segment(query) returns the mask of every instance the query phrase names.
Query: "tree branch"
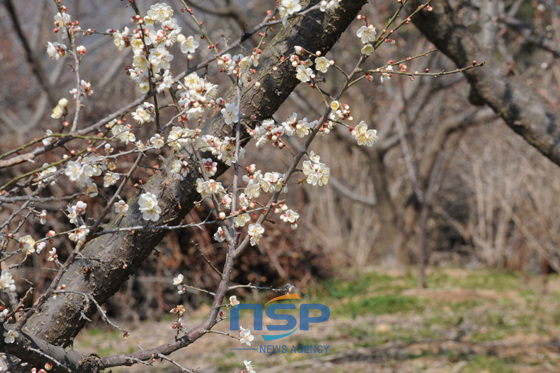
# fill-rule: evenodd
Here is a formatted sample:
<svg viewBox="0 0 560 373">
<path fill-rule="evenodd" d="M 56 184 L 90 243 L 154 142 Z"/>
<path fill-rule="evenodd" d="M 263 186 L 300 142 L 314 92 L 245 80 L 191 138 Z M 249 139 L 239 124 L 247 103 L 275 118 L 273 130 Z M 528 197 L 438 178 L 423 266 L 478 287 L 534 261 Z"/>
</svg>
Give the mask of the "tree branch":
<svg viewBox="0 0 560 373">
<path fill-rule="evenodd" d="M 414 23 L 435 46 L 453 60 L 458 67 L 470 66 L 475 61 L 487 61 L 486 67 L 464 71 L 464 74 L 471 85 L 474 96 L 481 99 L 483 103 L 487 104 L 501 117 L 511 129 L 517 133 L 544 155 L 555 163 L 560 165 L 560 132 L 558 112 L 548 104 L 518 77 L 509 75 L 501 65 L 492 56 L 492 51 L 487 51 L 477 42 L 476 38 L 461 21 L 447 0 L 436 0 L 432 3 L 433 11 L 422 10 L 412 19 Z M 410 9 L 414 9 L 422 3 L 416 0 L 409 3 Z"/>
</svg>

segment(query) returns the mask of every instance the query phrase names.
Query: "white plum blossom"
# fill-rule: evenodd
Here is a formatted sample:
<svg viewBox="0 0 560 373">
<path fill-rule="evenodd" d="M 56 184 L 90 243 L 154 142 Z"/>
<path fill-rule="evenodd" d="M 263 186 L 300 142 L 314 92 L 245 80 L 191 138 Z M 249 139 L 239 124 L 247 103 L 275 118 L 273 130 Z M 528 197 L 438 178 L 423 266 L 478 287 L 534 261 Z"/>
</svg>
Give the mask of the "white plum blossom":
<svg viewBox="0 0 560 373">
<path fill-rule="evenodd" d="M 4 338 L 4 342 L 8 344 L 14 343 L 16 338 L 19 336 L 18 332 L 17 332 L 13 330 L 9 330 L 3 333 Z"/>
<path fill-rule="evenodd" d="M 127 212 L 129 207 L 127 203 L 125 201 L 121 200 L 114 204 L 116 214 L 126 213 Z"/>
<path fill-rule="evenodd" d="M 152 103 L 145 102 L 137 108 L 135 112 L 132 113 L 132 118 L 139 124 L 143 124 L 147 122 L 152 122 L 154 119 L 155 107 Z"/>
<path fill-rule="evenodd" d="M 55 119 L 59 119 L 60 118 L 67 113 L 68 100 L 65 98 L 61 98 L 53 110 L 51 116 L 51 118 Z M 46 146 L 47 145 L 51 143 L 45 144 L 45 140 L 43 140 L 43 144 Z M 51 138 L 50 141 L 54 140 L 55 139 Z M 52 130 L 51 133 L 49 134 L 52 134 Z M 48 129 L 47 132 L 49 131 Z"/>
<path fill-rule="evenodd" d="M 45 223 L 46 225 L 47 212 L 44 208 L 39 215 L 40 220 L 40 224 L 44 225 Z"/>
<path fill-rule="evenodd" d="M 315 59 L 315 66 L 316 70 L 322 72 L 322 73 L 326 73 L 331 65 L 331 61 L 324 57 L 319 57 Z"/>
<path fill-rule="evenodd" d="M 47 55 L 52 59 L 56 61 L 58 61 L 60 58 L 65 56 L 67 48 L 64 44 L 61 44 L 57 42 L 48 42 L 47 45 Z"/>
<path fill-rule="evenodd" d="M 190 53 L 194 53 L 199 46 L 199 42 L 192 36 L 185 37 L 184 35 L 180 34 L 179 34 L 177 38 L 177 42 L 180 44 L 181 52 L 185 54 Z"/>
<path fill-rule="evenodd" d="M 368 147 L 372 147 L 378 141 L 377 130 L 373 129 L 370 130 L 365 122 L 361 121 L 352 131 L 352 135 L 356 138 L 358 145 L 367 145 Z"/>
<path fill-rule="evenodd" d="M 98 191 L 97 186 L 96 184 L 92 182 L 88 182 L 86 185 L 86 191 L 88 195 L 88 196 L 92 198 L 97 196 L 98 195 Z"/>
<path fill-rule="evenodd" d="M 46 246 L 46 242 L 40 242 L 36 244 L 36 250 L 37 254 L 40 254 L 42 251 Z"/>
<path fill-rule="evenodd" d="M 283 24 L 286 25 L 288 17 L 301 10 L 302 7 L 299 0 L 281 0 L 278 10 L 280 19 L 281 19 Z"/>
<path fill-rule="evenodd" d="M 200 131 L 191 129 L 184 129 L 175 125 L 170 132 L 168 136 L 168 142 L 170 147 L 175 150 L 180 150 L 190 144 L 196 144 Z"/>
<path fill-rule="evenodd" d="M 363 44 L 371 43 L 371 42 L 375 41 L 376 34 L 376 30 L 374 26 L 370 24 L 367 26 L 363 26 L 358 29 L 356 33 L 356 34 L 361 40 Z"/>
<path fill-rule="evenodd" d="M 87 96 L 91 96 L 94 92 L 91 88 L 91 83 L 84 80 L 81 80 L 80 84 L 77 88 L 73 88 L 73 89 L 69 91 L 72 95 L 74 99 L 79 100 Z"/>
<path fill-rule="evenodd" d="M 0 278 L 0 282 L 2 289 L 11 291 L 15 291 L 16 290 L 15 281 L 13 278 L 11 273 L 7 270 L 2 270 L 2 272 Z"/>
<path fill-rule="evenodd" d="M 91 180 L 88 176 L 84 167 L 80 162 L 74 161 L 69 161 L 66 166 L 65 173 L 71 181 L 73 181 L 82 186 Z"/>
<path fill-rule="evenodd" d="M 246 373 L 256 373 L 255 368 L 254 370 L 254 366 L 252 362 L 253 361 L 248 360 L 244 360 L 245 370 Z"/>
<path fill-rule="evenodd" d="M 85 240 L 86 237 L 89 232 L 89 229 L 84 225 L 83 225 L 78 228 L 70 233 L 69 234 L 69 238 L 71 241 L 78 242 Z"/>
<path fill-rule="evenodd" d="M 281 0 L 280 6 L 285 9 L 286 13 L 290 15 L 294 14 L 302 9 L 302 7 L 299 0 Z"/>
<path fill-rule="evenodd" d="M 232 296 L 230 296 L 229 301 L 230 301 L 230 305 L 233 306 L 239 305 L 240 303 L 236 296 L 234 295 Z"/>
<path fill-rule="evenodd" d="M 221 183 L 212 179 L 210 179 L 207 181 L 199 177 L 196 181 L 196 189 L 199 194 L 204 198 L 214 194 L 221 198 L 224 193 L 225 195 L 225 190 Z"/>
<path fill-rule="evenodd" d="M 250 237 L 250 244 L 253 246 L 257 245 L 264 232 L 264 229 L 260 224 L 256 223 L 254 224 L 250 224 L 248 228 L 248 234 Z"/>
<path fill-rule="evenodd" d="M 296 78 L 302 82 L 307 82 L 311 80 L 311 75 L 313 74 L 313 70 L 311 68 L 307 67 L 304 65 L 298 65 L 296 68 Z"/>
<path fill-rule="evenodd" d="M 39 178 L 44 182 L 49 182 L 50 184 L 54 184 L 56 183 L 56 179 L 54 176 L 54 174 L 57 170 L 55 166 L 48 167 L 50 163 L 44 163 L 41 168 L 45 169 L 39 173 Z"/>
<path fill-rule="evenodd" d="M 183 180 L 188 174 L 188 162 L 184 160 L 176 159 L 172 161 L 171 165 L 171 169 L 172 173 L 177 180 Z"/>
<path fill-rule="evenodd" d="M 232 103 L 226 103 L 225 108 L 221 109 L 221 112 L 224 118 L 224 120 L 226 124 L 230 124 L 238 121 L 239 117 L 239 111 L 236 104 Z"/>
<path fill-rule="evenodd" d="M 151 6 L 147 13 L 147 17 L 152 21 L 162 23 L 170 19 L 173 14 L 173 9 L 168 5 L 160 3 L 156 3 Z"/>
<path fill-rule="evenodd" d="M 388 73 L 386 72 L 382 73 L 380 79 L 381 83 L 383 83 L 385 79 L 390 80 L 391 78 L 391 72 L 393 71 L 393 67 L 394 66 L 390 65 L 385 68 L 385 71 L 389 71 Z"/>
<path fill-rule="evenodd" d="M 240 342 L 249 346 L 251 346 L 251 343 L 254 339 L 254 337 L 250 329 L 242 328 L 244 327 L 240 326 Z"/>
<path fill-rule="evenodd" d="M 150 55 L 149 60 L 152 65 L 153 70 L 157 72 L 160 68 L 165 70 L 170 68 L 170 63 L 173 59 L 175 57 L 171 54 L 169 52 L 165 46 L 160 44 L 157 48 L 153 49 Z"/>
<path fill-rule="evenodd" d="M 122 32 L 118 31 L 115 31 L 111 34 L 113 34 L 113 40 L 115 45 L 118 49 L 122 51 L 125 47 L 129 45 L 129 34 L 130 32 L 128 27 L 125 27 L 123 31 Z M 111 31 L 113 30 L 109 30 L 107 31 Z"/>
<path fill-rule="evenodd" d="M 161 135 L 157 134 L 154 135 L 154 136 L 150 138 L 150 142 L 154 147 L 154 148 L 158 149 L 162 148 L 165 144 L 165 140 Z"/>
<path fill-rule="evenodd" d="M 80 224 L 80 220 L 79 216 L 85 214 L 87 208 L 87 204 L 86 203 L 82 201 L 78 201 L 75 205 L 69 205 L 67 208 L 68 213 L 67 216 L 69 219 L 71 224 L 78 225 Z"/>
<path fill-rule="evenodd" d="M 53 247 L 49 252 L 48 250 L 49 256 L 48 254 L 47 261 L 48 261 L 52 262 L 56 260 L 58 256 L 57 257 L 57 252 L 56 248 Z"/>
<path fill-rule="evenodd" d="M 271 193 L 277 191 L 281 191 L 282 187 L 284 179 L 283 180 L 284 175 L 280 173 L 276 172 L 266 172 L 260 180 L 260 186 L 262 190 L 266 193 Z"/>
<path fill-rule="evenodd" d="M 318 123 L 318 121 L 316 120 L 312 122 L 308 122 L 308 118 L 303 118 L 302 120 L 298 121 L 295 127 L 295 133 L 298 137 L 302 138 L 308 135 L 311 131 Z"/>
<path fill-rule="evenodd" d="M 58 12 L 54 17 L 54 22 L 55 26 L 59 27 L 63 27 L 71 23 L 71 17 L 68 13 L 64 12 Z"/>
<path fill-rule="evenodd" d="M 322 0 L 320 4 L 320 9 L 322 12 L 333 11 L 337 9 L 341 0 Z"/>
<path fill-rule="evenodd" d="M 215 162 L 210 158 L 203 158 L 201 161 L 203 167 L 208 177 L 211 177 L 215 175 L 217 171 L 217 162 Z"/>
<path fill-rule="evenodd" d="M 162 79 L 160 83 L 157 88 L 157 92 L 160 93 L 166 89 L 170 89 L 174 83 L 172 74 L 171 74 L 170 70 L 165 70 L 164 75 L 163 73 Z"/>
<path fill-rule="evenodd" d="M 18 240 L 19 244 L 19 247 L 22 251 L 23 252 L 29 255 L 30 254 L 34 252 L 35 252 L 35 246 L 36 242 L 35 241 L 30 235 L 27 235 L 22 237 Z"/>
<path fill-rule="evenodd" d="M 185 277 L 181 274 L 177 275 L 173 280 L 173 285 L 179 285 L 183 284 L 184 278 Z"/>
<path fill-rule="evenodd" d="M 114 173 L 107 171 L 104 176 L 104 180 L 103 178 L 104 183 L 104 187 L 106 188 L 115 184 L 116 184 L 120 177 L 121 176 L 117 173 Z"/>
<path fill-rule="evenodd" d="M 372 54 L 374 51 L 374 47 L 369 43 L 368 43 L 364 45 L 361 50 L 361 54 L 368 56 Z"/>
<path fill-rule="evenodd" d="M 5 321 L 8 317 L 9 313 L 9 309 L 7 308 L 6 308 L 1 312 L 0 313 L 0 323 L 6 322 Z"/>
<path fill-rule="evenodd" d="M 149 192 L 141 194 L 138 201 L 139 209 L 143 214 L 143 219 L 148 220 L 157 221 L 161 212 L 161 207 L 158 206 L 158 202 L 157 198 L 154 193 Z"/>
<path fill-rule="evenodd" d="M 222 227 L 219 227 L 218 229 L 213 236 L 214 240 L 215 240 L 218 242 L 224 242 L 226 237 L 223 231 Z"/>
<path fill-rule="evenodd" d="M 280 218 L 283 222 L 292 224 L 296 222 L 299 217 L 299 214 L 296 212 L 290 209 L 289 209 L 283 213 L 280 217 Z"/>
<path fill-rule="evenodd" d="M 234 225 L 234 228 L 244 227 L 246 224 L 246 223 L 250 221 L 250 215 L 246 213 L 242 213 L 244 214 L 240 214 L 234 217 L 233 221 Z"/>
<path fill-rule="evenodd" d="M 111 127 L 111 132 L 115 138 L 127 145 L 131 142 L 135 142 L 136 140 L 135 136 L 129 129 L 126 125 L 120 123 L 116 120 L 111 121 L 107 124 Z"/>
<path fill-rule="evenodd" d="M 245 193 L 248 198 L 254 199 L 259 197 L 260 193 L 260 186 L 259 182 L 254 180 L 250 180 L 247 185 L 245 189 Z"/>
</svg>

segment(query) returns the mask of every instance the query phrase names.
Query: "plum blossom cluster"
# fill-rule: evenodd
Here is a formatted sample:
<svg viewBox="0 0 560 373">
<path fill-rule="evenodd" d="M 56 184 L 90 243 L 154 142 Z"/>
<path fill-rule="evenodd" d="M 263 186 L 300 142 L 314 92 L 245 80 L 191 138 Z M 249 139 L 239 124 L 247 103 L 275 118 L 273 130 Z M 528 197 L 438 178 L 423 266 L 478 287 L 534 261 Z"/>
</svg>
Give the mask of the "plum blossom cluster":
<svg viewBox="0 0 560 373">
<path fill-rule="evenodd" d="M 373 129 L 369 129 L 367 125 L 364 121 L 361 121 L 356 127 L 350 130 L 351 134 L 356 138 L 358 145 L 366 145 L 370 147 L 374 146 L 378 141 L 377 130 Z"/>
<path fill-rule="evenodd" d="M 68 234 L 69 239 L 74 242 L 80 242 L 85 240 L 90 231 L 88 227 L 85 225 L 81 225 L 81 226 L 74 230 Z"/>
<path fill-rule="evenodd" d="M 327 184 L 330 176 L 330 170 L 325 164 L 320 162 L 320 156 L 311 151 L 309 155 L 309 159 L 303 162 L 303 172 L 306 177 L 306 182 L 309 184 L 322 186 Z"/>
<path fill-rule="evenodd" d="M 128 125 L 127 126 L 123 120 L 114 119 L 106 125 L 111 129 L 111 132 L 114 138 L 127 145 L 136 141 L 136 137 L 132 130 L 132 126 Z"/>
<path fill-rule="evenodd" d="M 239 150 L 239 154 L 236 154 L 235 138 L 226 136 L 223 139 L 212 135 L 206 135 L 202 137 L 202 143 L 200 150 L 208 150 L 219 160 L 223 163 L 227 165 L 231 165 L 236 158 L 240 160 L 244 160 L 245 149 L 240 147 Z"/>
<path fill-rule="evenodd" d="M 217 64 L 221 72 L 226 72 L 227 74 L 237 78 L 242 85 L 246 85 L 252 81 L 252 76 L 255 72 L 254 67 L 258 66 L 259 63 L 260 49 L 255 49 L 252 54 L 246 56 L 242 54 L 232 55 L 228 53 L 221 56 L 217 59 Z"/>
<path fill-rule="evenodd" d="M 308 136 L 311 132 L 318 124 L 317 120 L 310 122 L 305 118 L 298 120 L 297 117 L 297 113 L 293 113 L 287 120 L 278 125 L 276 123 L 273 119 L 267 119 L 253 129 L 249 129 L 248 132 L 256 141 L 256 146 L 261 147 L 270 141 L 275 147 L 282 149 L 285 145 L 280 136 L 293 136 L 295 135 L 301 138 Z"/>
<path fill-rule="evenodd" d="M 160 206 L 158 206 L 158 202 L 157 197 L 152 192 L 147 192 L 140 195 L 138 202 L 139 208 L 143 215 L 143 219 L 146 220 L 158 221 L 159 218 L 162 211 Z"/>
<path fill-rule="evenodd" d="M 79 201 L 74 205 L 70 205 L 67 207 L 67 211 L 66 215 L 68 218 L 71 224 L 73 224 L 77 226 L 83 224 L 83 220 L 80 216 L 85 214 L 87 208 L 87 204 L 85 202 Z"/>
<path fill-rule="evenodd" d="M 377 33 L 375 27 L 369 23 L 368 25 L 360 27 L 357 31 L 356 34 L 361 40 L 363 44 L 361 51 L 362 54 L 368 56 L 372 54 L 374 50 L 372 43 L 375 41 Z"/>
<path fill-rule="evenodd" d="M 148 92 L 152 86 L 158 85 L 158 91 L 170 88 L 173 82 L 173 78 L 170 69 L 174 56 L 168 49 L 177 43 L 182 53 L 189 54 L 195 52 L 199 45 L 193 36 L 186 36 L 181 33 L 182 29 L 173 15 L 173 9 L 165 4 L 157 3 L 152 5 L 143 19 L 137 16 L 132 19 L 138 24 L 135 29 L 131 30 L 126 26 L 122 31 L 111 29 L 106 31 L 113 36 L 114 45 L 120 50 L 128 47 L 132 48 L 134 56 L 132 66 L 128 70 L 129 77 L 137 83 L 142 93 Z"/>
<path fill-rule="evenodd" d="M 5 291 L 7 290 L 12 292 L 16 290 L 15 281 L 13 278 L 11 273 L 7 270 L 2 270 L 0 278 L 0 284 L 1 288 Z"/>
<path fill-rule="evenodd" d="M 92 178 L 101 175 L 103 171 L 107 169 L 106 158 L 94 154 L 92 154 L 85 157 L 81 157 L 74 161 L 68 161 L 64 171 L 65 175 L 79 186 L 87 188 L 88 195 L 91 197 L 97 196 L 98 192 L 97 186 L 94 182 Z"/>
<path fill-rule="evenodd" d="M 316 71 L 323 73 L 327 73 L 330 66 L 334 65 L 336 63 L 332 60 L 330 60 L 325 57 L 321 56 L 320 51 L 315 53 L 309 53 L 309 56 L 317 56 L 314 60 L 308 58 L 304 60 L 301 57 L 305 51 L 302 46 L 296 46 L 295 51 L 296 53 L 290 56 L 291 65 L 296 68 L 296 78 L 302 82 L 309 82 L 317 77 L 316 76 L 315 71 L 311 68 L 314 66 Z"/>
<path fill-rule="evenodd" d="M 155 107 L 152 103 L 145 102 L 137 108 L 132 114 L 132 117 L 134 121 L 141 125 L 145 123 L 154 121 L 155 111 Z"/>
<path fill-rule="evenodd" d="M 188 119 L 198 119 L 209 109 L 213 108 L 215 105 L 218 92 L 218 85 L 212 83 L 203 78 L 199 77 L 197 73 L 193 72 L 185 77 L 183 80 L 183 84 L 178 86 L 179 94 L 178 103 L 185 113 Z"/>
<path fill-rule="evenodd" d="M 284 25 L 286 24 L 288 18 L 300 12 L 303 8 L 300 0 L 281 0 L 279 4 L 278 9 L 279 15 Z M 332 12 L 338 8 L 341 0 L 324 0 L 320 2 L 319 7 L 320 11 L 325 12 Z"/>
<path fill-rule="evenodd" d="M 70 94 L 72 95 L 75 100 L 81 100 L 87 96 L 91 96 L 94 92 L 92 88 L 91 87 L 91 83 L 84 80 L 81 80 L 80 85 L 76 88 L 72 88 L 74 89 L 70 90 Z"/>
<path fill-rule="evenodd" d="M 178 275 L 178 276 L 174 278 L 173 283 L 173 285 L 177 286 L 177 289 L 179 294 L 183 294 L 185 293 L 187 288 L 186 287 L 184 284 L 184 276 L 181 274 Z"/>
</svg>

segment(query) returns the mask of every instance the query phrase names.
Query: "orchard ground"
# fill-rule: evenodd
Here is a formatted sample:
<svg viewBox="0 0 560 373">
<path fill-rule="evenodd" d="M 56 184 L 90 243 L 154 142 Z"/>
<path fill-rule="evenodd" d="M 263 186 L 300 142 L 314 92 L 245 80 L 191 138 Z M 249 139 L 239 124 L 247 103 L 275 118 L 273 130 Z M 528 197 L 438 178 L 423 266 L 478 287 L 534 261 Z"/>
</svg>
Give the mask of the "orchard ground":
<svg viewBox="0 0 560 373">
<path fill-rule="evenodd" d="M 175 353 L 170 356 L 183 366 L 198 372 L 240 372 L 243 367 L 243 360 L 254 360 L 257 372 L 315 371 L 320 372 L 529 372 L 560 371 L 560 281 L 556 275 L 546 277 L 490 270 L 435 269 L 428 273 L 428 290 L 417 290 L 415 272 L 382 271 L 378 268 L 371 268 L 360 273 L 346 273 L 338 279 L 320 283 L 307 290 L 304 298 L 307 303 L 321 303 L 330 306 L 331 318 L 325 323 L 312 325 L 309 331 L 299 331 L 273 344 L 294 345 L 329 345 L 328 354 L 276 353 L 268 354 L 257 351 L 235 351 L 230 349 L 245 347 L 236 340 L 223 335 L 209 334 L 186 349 Z M 120 333 L 91 328 L 77 338 L 74 348 L 82 353 L 95 352 L 102 356 L 136 351 L 138 347 L 147 348 L 171 341 L 175 332 L 170 327 L 173 322 L 172 318 L 159 322 L 144 322 L 140 325 L 126 325 L 130 330 L 130 338 L 123 339 Z M 180 372 L 179 368 L 158 360 L 152 367 L 136 365 L 132 368 L 115 368 L 112 372 Z M 187 327 L 194 325 L 206 315 L 208 310 L 206 306 L 185 317 Z M 229 320 L 219 323 L 216 330 L 229 332 Z M 255 335 L 254 348 L 267 345 L 259 335 Z M 252 317 L 242 318 L 241 325 L 252 326 Z"/>
</svg>

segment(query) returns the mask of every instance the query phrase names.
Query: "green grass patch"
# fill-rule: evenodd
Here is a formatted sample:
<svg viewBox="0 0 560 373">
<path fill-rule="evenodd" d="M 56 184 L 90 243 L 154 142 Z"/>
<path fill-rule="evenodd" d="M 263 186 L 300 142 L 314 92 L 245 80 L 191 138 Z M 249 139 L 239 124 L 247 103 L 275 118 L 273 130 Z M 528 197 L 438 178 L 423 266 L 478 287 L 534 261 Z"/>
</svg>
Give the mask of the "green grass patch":
<svg viewBox="0 0 560 373">
<path fill-rule="evenodd" d="M 468 364 L 463 370 L 463 372 L 468 373 L 476 373 L 480 372 L 484 370 L 492 372 L 508 373 L 512 373 L 517 371 L 511 366 L 516 362 L 515 358 L 502 358 L 490 356 L 472 356 L 469 360 Z"/>
<path fill-rule="evenodd" d="M 366 314 L 374 314 L 378 315 L 400 313 L 412 311 L 423 311 L 424 307 L 419 299 L 411 296 L 389 295 L 383 295 L 381 296 L 372 297 L 354 301 L 352 301 L 347 305 L 351 312 L 359 315 Z"/>
</svg>

